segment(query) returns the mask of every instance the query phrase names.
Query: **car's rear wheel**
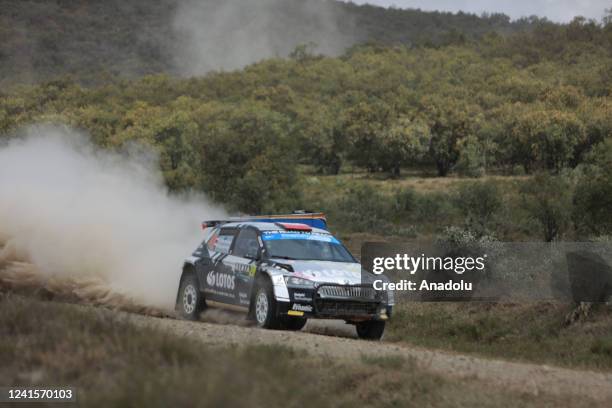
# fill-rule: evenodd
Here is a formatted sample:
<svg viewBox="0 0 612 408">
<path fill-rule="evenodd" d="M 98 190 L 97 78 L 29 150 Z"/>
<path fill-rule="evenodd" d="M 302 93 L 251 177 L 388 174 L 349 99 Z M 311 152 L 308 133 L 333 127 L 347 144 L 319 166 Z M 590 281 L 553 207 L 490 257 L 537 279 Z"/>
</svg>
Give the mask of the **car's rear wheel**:
<svg viewBox="0 0 612 408">
<path fill-rule="evenodd" d="M 205 303 L 202 294 L 199 290 L 197 279 L 194 274 L 189 273 L 183 277 L 178 294 L 176 308 L 182 317 L 189 320 L 198 320 Z"/>
<path fill-rule="evenodd" d="M 373 320 L 356 323 L 356 328 L 357 334 L 360 339 L 371 340 L 380 340 L 383 336 L 385 328 L 385 321 Z"/>
<path fill-rule="evenodd" d="M 265 278 L 260 278 L 257 282 L 253 307 L 253 316 L 255 319 L 257 326 L 269 329 L 275 329 L 280 327 L 280 321 L 277 315 L 277 307 L 276 300 L 274 297 L 272 286 L 269 280 Z"/>
</svg>

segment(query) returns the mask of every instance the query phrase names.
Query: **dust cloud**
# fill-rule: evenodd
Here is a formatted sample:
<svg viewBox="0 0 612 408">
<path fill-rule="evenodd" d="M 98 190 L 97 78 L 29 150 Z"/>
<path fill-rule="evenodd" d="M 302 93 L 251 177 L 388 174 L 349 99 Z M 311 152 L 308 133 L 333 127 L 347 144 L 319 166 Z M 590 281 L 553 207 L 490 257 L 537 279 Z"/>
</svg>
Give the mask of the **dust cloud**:
<svg viewBox="0 0 612 408">
<path fill-rule="evenodd" d="M 328 55 L 337 55 L 356 42 L 354 25 L 341 10 L 339 4 L 324 0 L 187 0 L 179 3 L 173 22 L 173 28 L 179 39 L 174 49 L 175 64 L 180 72 L 185 75 L 200 75 L 212 70 L 228 70 L 237 69 L 266 58 L 287 56 L 299 45 L 313 44 L 313 52 Z"/>
<path fill-rule="evenodd" d="M 223 210 L 210 204 L 203 195 L 177 196 L 169 194 L 163 182 L 155 156 L 142 148 L 119 152 L 103 151 L 93 146 L 87 136 L 64 127 L 41 125 L 25 129 L 22 135 L 0 145 L 0 287 L 36 286 L 52 293 L 67 294 L 87 302 L 131 309 L 147 308 L 172 309 L 174 303 L 183 260 L 197 245 L 201 239 L 200 223 L 204 218 L 225 216 Z"/>
</svg>

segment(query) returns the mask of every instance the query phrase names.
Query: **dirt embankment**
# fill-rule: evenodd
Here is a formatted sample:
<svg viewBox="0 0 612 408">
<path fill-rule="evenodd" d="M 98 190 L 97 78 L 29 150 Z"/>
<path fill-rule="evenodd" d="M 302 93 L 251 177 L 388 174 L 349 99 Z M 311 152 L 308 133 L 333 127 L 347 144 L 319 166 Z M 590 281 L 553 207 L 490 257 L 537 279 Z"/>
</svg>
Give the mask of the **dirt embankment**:
<svg viewBox="0 0 612 408">
<path fill-rule="evenodd" d="M 342 323 L 330 322 L 309 322 L 305 332 L 289 332 L 262 330 L 258 328 L 205 322 L 194 322 L 138 315 L 132 315 L 131 319 L 135 324 L 155 327 L 182 336 L 190 337 L 211 345 L 276 344 L 287 346 L 306 351 L 311 354 L 336 359 L 358 359 L 363 356 L 380 357 L 388 357 L 399 356 L 413 360 L 424 369 L 450 378 L 475 379 L 491 386 L 537 395 L 541 393 L 557 395 L 580 396 L 597 401 L 605 407 L 612 403 L 612 373 L 574 370 L 549 366 L 481 358 L 383 342 L 379 343 L 362 341 L 347 337 L 352 335 L 352 327 Z M 212 320 L 224 322 L 230 321 L 231 317 L 224 319 L 214 314 Z M 205 316 L 205 320 L 210 320 L 211 316 Z"/>
<path fill-rule="evenodd" d="M 102 305 L 108 308 L 126 310 L 137 314 L 122 312 L 136 325 L 149 326 L 181 336 L 189 337 L 210 345 L 278 344 L 306 351 L 312 355 L 335 359 L 356 360 L 363 356 L 392 358 L 396 356 L 413 360 L 423 369 L 446 377 L 480 381 L 486 385 L 533 395 L 580 396 L 597 402 L 604 406 L 612 406 L 612 373 L 574 370 L 549 366 L 482 358 L 385 342 L 378 343 L 356 340 L 353 327 L 342 323 L 314 321 L 309 323 L 304 332 L 289 332 L 262 330 L 247 325 L 243 317 L 216 311 L 209 311 L 204 316 L 204 322 L 193 322 L 156 317 L 165 314 L 159 310 L 139 305 L 115 293 L 101 280 L 81 279 L 59 279 L 42 275 L 31 263 L 23 259 L 9 246 L 0 247 L 0 289 L 35 291 L 51 298 L 95 305 Z"/>
</svg>

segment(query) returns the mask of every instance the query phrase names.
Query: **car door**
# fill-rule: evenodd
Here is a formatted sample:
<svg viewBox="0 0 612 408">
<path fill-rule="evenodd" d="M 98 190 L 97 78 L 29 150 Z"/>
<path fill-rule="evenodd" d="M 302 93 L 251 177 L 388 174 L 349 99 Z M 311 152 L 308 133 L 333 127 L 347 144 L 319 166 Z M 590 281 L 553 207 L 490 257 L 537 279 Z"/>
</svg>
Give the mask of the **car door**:
<svg viewBox="0 0 612 408">
<path fill-rule="evenodd" d="M 238 229 L 234 227 L 228 228 L 221 228 L 216 236 L 212 236 L 207 245 L 210 254 L 211 264 L 209 267 L 200 269 L 200 282 L 202 283 L 206 300 L 209 301 L 231 304 L 236 304 L 236 289 L 234 272 L 233 272 L 231 259 L 226 263 L 226 259 L 231 256 L 231 252 Z"/>
<path fill-rule="evenodd" d="M 223 260 L 226 265 L 233 270 L 236 295 L 236 305 L 247 307 L 249 306 L 251 290 L 257 268 L 258 261 L 261 251 L 261 245 L 258 236 L 258 232 L 255 228 L 247 226 L 240 230 L 236 239 L 230 255 Z"/>
<path fill-rule="evenodd" d="M 205 288 L 204 283 L 207 275 L 214 267 L 213 256 L 216 254 L 215 249 L 219 234 L 219 228 L 213 228 L 208 231 L 205 239 L 199 247 L 191 255 L 197 259 L 194 264 L 197 276 L 200 283 L 200 289 L 202 292 Z"/>
</svg>

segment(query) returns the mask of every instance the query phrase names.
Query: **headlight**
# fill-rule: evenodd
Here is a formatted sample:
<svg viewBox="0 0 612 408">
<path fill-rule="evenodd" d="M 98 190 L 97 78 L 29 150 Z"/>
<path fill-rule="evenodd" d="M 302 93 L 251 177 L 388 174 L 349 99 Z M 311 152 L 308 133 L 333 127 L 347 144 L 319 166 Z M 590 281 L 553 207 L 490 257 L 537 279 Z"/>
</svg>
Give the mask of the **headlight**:
<svg viewBox="0 0 612 408">
<path fill-rule="evenodd" d="M 392 290 L 387 290 L 387 304 L 392 306 L 393 305 L 395 304 L 394 297 L 394 291 Z"/>
<path fill-rule="evenodd" d="M 314 286 L 314 282 L 310 280 L 301 278 L 300 277 L 290 276 L 285 276 L 285 281 L 287 285 L 312 287 Z"/>
<path fill-rule="evenodd" d="M 272 281 L 274 285 L 283 285 L 285 282 L 282 275 L 275 275 L 273 276 L 272 277 Z"/>
<path fill-rule="evenodd" d="M 386 292 L 387 304 L 390 305 L 394 305 L 395 303 L 394 295 L 394 291 L 389 289 L 387 289 Z M 384 275 L 380 275 L 379 277 L 382 281 L 386 283 L 390 283 L 390 282 L 389 278 Z"/>
</svg>

